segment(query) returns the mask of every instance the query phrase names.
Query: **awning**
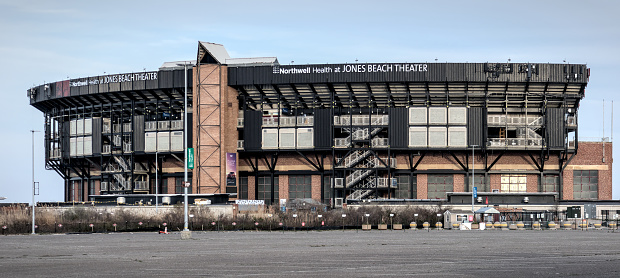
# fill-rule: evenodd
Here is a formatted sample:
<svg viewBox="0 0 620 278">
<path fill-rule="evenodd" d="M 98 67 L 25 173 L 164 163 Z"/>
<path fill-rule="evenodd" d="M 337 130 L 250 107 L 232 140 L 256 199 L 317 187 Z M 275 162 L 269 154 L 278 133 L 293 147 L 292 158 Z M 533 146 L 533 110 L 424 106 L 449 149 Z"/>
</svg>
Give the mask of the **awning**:
<svg viewBox="0 0 620 278">
<path fill-rule="evenodd" d="M 494 208 L 492 207 L 486 207 L 479 209 L 474 212 L 477 214 L 499 214 L 500 212 Z"/>
</svg>

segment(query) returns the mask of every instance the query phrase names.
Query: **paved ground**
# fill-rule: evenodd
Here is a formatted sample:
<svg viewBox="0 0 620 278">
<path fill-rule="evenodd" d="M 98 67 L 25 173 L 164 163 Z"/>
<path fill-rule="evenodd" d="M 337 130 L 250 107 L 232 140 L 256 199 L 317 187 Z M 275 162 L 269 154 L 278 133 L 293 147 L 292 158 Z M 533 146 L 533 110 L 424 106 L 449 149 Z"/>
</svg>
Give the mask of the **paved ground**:
<svg viewBox="0 0 620 278">
<path fill-rule="evenodd" d="M 579 276 L 620 277 L 620 234 L 603 231 L 374 231 L 368 232 L 356 231 L 308 232 L 193 232 L 191 240 L 181 240 L 179 232 L 166 235 L 151 233 L 23 235 L 0 236 L 0 277 L 79 277 L 97 276 L 150 277 L 195 276 L 324 277 L 428 276 L 489 277 L 554 277 Z"/>
</svg>

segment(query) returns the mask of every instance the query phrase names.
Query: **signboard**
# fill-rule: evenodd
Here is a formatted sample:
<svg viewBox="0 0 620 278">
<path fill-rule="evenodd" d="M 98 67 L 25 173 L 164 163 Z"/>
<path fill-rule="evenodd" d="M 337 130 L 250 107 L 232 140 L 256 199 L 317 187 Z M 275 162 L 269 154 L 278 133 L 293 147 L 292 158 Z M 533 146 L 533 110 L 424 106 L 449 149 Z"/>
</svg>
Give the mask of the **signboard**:
<svg viewBox="0 0 620 278">
<path fill-rule="evenodd" d="M 187 168 L 190 169 L 194 169 L 194 149 L 192 148 L 187 148 L 187 155 L 186 153 L 187 161 Z"/>
<path fill-rule="evenodd" d="M 226 180 L 226 186 L 232 187 L 236 187 L 237 183 L 237 168 L 236 170 L 237 154 L 235 153 L 226 153 L 226 171 L 227 175 Z"/>
<path fill-rule="evenodd" d="M 477 187 L 473 187 L 473 197 L 476 198 L 477 198 Z"/>
</svg>

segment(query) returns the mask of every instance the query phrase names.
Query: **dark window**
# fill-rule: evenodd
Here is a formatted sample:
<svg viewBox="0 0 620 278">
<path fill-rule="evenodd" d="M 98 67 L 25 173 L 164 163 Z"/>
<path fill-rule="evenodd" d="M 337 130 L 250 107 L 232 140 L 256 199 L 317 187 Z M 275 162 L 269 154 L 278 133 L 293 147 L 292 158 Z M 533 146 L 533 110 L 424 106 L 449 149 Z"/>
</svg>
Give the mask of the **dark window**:
<svg viewBox="0 0 620 278">
<path fill-rule="evenodd" d="M 474 187 L 477 187 L 477 192 L 490 192 L 490 188 L 488 186 L 489 183 L 483 174 L 477 175 L 479 174 L 474 174 Z M 470 182 L 464 187 L 467 188 L 467 192 L 472 192 L 472 190 L 471 179 Z"/>
<path fill-rule="evenodd" d="M 96 181 L 94 180 L 90 180 L 89 183 L 89 194 L 94 195 L 96 195 L 97 191 L 96 193 Z"/>
<path fill-rule="evenodd" d="M 453 175 L 428 175 L 428 179 L 427 183 L 428 187 L 428 199 L 446 199 L 447 197 L 446 192 L 453 192 Z"/>
<path fill-rule="evenodd" d="M 580 199 L 598 199 L 598 170 L 573 170 L 573 199 L 577 200 Z"/>
<path fill-rule="evenodd" d="M 325 204 L 330 204 L 331 200 L 331 182 L 332 177 L 330 176 L 324 176 L 323 183 L 323 193 L 322 202 Z"/>
<path fill-rule="evenodd" d="M 240 177 L 240 186 L 239 199 L 244 199 L 244 200 L 248 199 L 248 177 Z"/>
<path fill-rule="evenodd" d="M 259 177 L 258 190 L 258 195 L 256 199 L 259 200 L 264 200 L 266 205 L 271 205 L 271 177 L 267 176 L 268 177 Z M 279 179 L 278 177 L 274 177 L 274 201 L 275 203 L 279 203 Z"/>
<path fill-rule="evenodd" d="M 164 194 L 168 194 L 168 178 L 164 178 L 159 182 L 160 190 L 159 188 L 159 193 Z"/>
<path fill-rule="evenodd" d="M 397 188 L 395 191 L 395 198 L 398 199 L 408 199 L 412 196 L 410 196 L 411 191 L 410 180 L 410 176 L 408 175 L 398 175 L 397 177 L 396 175 L 397 183 Z"/>
<path fill-rule="evenodd" d="M 184 179 L 183 177 L 178 177 L 176 178 L 175 179 L 175 193 L 178 194 L 184 194 L 184 189 L 183 185 Z M 192 194 L 192 188 L 191 185 L 188 189 L 188 194 Z"/>
<path fill-rule="evenodd" d="M 84 186 L 83 182 L 77 182 L 76 180 L 77 188 L 77 201 L 83 201 L 83 184 Z"/>
<path fill-rule="evenodd" d="M 556 193 L 559 192 L 559 175 L 544 175 L 542 179 L 541 188 L 541 192 L 552 192 Z"/>
<path fill-rule="evenodd" d="M 311 175 L 290 175 L 289 178 L 289 199 L 299 199 L 312 198 L 311 189 Z"/>
</svg>

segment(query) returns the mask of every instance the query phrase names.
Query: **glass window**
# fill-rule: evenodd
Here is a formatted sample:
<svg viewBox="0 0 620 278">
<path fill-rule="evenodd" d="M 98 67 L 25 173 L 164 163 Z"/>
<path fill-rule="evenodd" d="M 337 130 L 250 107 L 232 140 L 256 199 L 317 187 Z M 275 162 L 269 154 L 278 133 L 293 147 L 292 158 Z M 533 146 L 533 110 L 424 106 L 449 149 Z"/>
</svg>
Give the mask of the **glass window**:
<svg viewBox="0 0 620 278">
<path fill-rule="evenodd" d="M 178 194 L 184 194 L 184 189 L 183 185 L 184 177 L 176 177 L 175 180 L 175 193 Z M 192 194 L 192 188 L 191 185 L 188 189 L 188 194 Z"/>
<path fill-rule="evenodd" d="M 598 199 L 598 170 L 573 170 L 573 199 L 577 200 L 580 199 Z"/>
<path fill-rule="evenodd" d="M 311 189 L 311 175 L 290 175 L 289 178 L 289 199 L 299 199 L 312 198 Z"/>
<path fill-rule="evenodd" d="M 267 176 L 265 177 L 259 177 L 258 190 L 258 195 L 256 199 L 259 200 L 264 200 L 266 205 L 271 205 L 271 177 Z M 279 200 L 279 179 L 278 177 L 274 177 L 274 200 L 277 204 Z"/>
<path fill-rule="evenodd" d="M 411 192 L 410 179 L 409 175 L 398 175 L 397 177 L 396 175 L 397 183 L 397 188 L 395 191 L 395 198 L 400 199 L 407 199 L 411 198 Z"/>
<path fill-rule="evenodd" d="M 240 186 L 239 199 L 242 199 L 247 200 L 248 198 L 248 177 L 240 177 Z"/>
<path fill-rule="evenodd" d="M 160 180 L 159 185 L 160 186 L 159 193 L 164 194 L 168 194 L 168 178 L 163 178 L 165 179 Z"/>
<path fill-rule="evenodd" d="M 477 192 L 490 192 L 490 189 L 488 185 L 489 183 L 486 178 L 484 174 L 474 174 L 474 182 L 473 186 L 477 188 Z M 467 188 L 467 192 L 472 192 L 472 190 L 471 179 L 468 184 L 464 187 Z"/>
<path fill-rule="evenodd" d="M 544 175 L 542 179 L 541 188 L 541 192 L 551 192 L 555 193 L 559 192 L 559 175 Z"/>
<path fill-rule="evenodd" d="M 94 180 L 90 180 L 89 183 L 89 194 L 91 195 L 95 195 L 97 193 L 96 190 L 96 181 Z"/>
<path fill-rule="evenodd" d="M 526 175 L 502 175 L 501 178 L 501 192 L 526 192 L 527 188 L 527 182 Z"/>
<path fill-rule="evenodd" d="M 323 193 L 322 202 L 325 204 L 330 204 L 331 200 L 331 182 L 332 176 L 324 176 L 323 183 Z"/>
<path fill-rule="evenodd" d="M 428 199 L 446 199 L 447 197 L 446 192 L 453 192 L 453 175 L 428 175 Z"/>
</svg>

